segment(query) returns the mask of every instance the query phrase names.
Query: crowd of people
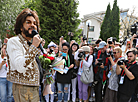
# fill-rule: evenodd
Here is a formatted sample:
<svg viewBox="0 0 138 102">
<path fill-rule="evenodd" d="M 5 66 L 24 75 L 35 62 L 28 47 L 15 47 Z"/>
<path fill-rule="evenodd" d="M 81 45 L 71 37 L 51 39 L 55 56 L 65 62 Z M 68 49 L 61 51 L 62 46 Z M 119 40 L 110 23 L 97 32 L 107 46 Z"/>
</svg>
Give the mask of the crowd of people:
<svg viewBox="0 0 138 102">
<path fill-rule="evenodd" d="M 47 47 L 48 48 L 43 48 L 45 44 L 45 39 L 40 38 L 39 34 L 39 25 L 40 27 L 38 16 L 36 12 L 29 9 L 24 9 L 17 17 L 14 31 L 16 36 L 9 39 L 7 43 L 3 43 L 1 48 L 0 67 L 0 96 L 1 102 L 63 102 L 70 102 L 68 101 L 77 102 L 124 102 L 137 102 L 138 84 L 138 76 L 137 49 L 137 43 L 134 47 L 133 41 L 137 35 L 134 34 L 130 41 L 126 41 L 126 49 L 123 51 L 122 46 L 119 42 L 114 41 L 112 37 L 107 39 L 107 41 L 102 41 L 102 39 L 98 39 L 93 45 L 86 43 L 88 42 L 81 37 L 81 42 L 79 45 L 75 40 L 71 40 L 70 43 L 65 40 L 63 36 L 59 38 L 59 44 L 54 43 L 56 42 L 51 41 Z M 54 94 L 48 94 L 43 96 L 43 69 L 39 60 L 39 56 L 44 54 L 43 53 L 53 56 L 55 58 L 61 58 L 65 61 L 64 65 L 64 69 L 68 69 L 67 73 L 61 73 L 55 70 L 52 74 L 52 78 L 56 81 L 50 85 L 51 90 Z M 88 68 L 88 72 L 92 67 L 92 72 L 88 75 L 92 78 L 87 80 L 87 83 L 83 81 L 84 73 Z M 32 30 L 36 30 L 36 34 L 32 35 Z M 37 48 L 41 44 L 42 48 Z"/>
</svg>

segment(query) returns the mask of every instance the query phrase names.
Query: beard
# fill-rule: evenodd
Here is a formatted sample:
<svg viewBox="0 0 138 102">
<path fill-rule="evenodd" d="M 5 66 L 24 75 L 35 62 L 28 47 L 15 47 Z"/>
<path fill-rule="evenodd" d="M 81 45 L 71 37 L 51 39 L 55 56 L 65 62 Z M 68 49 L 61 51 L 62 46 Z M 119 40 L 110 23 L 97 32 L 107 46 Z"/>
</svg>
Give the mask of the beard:
<svg viewBox="0 0 138 102">
<path fill-rule="evenodd" d="M 23 35 L 24 33 L 26 37 L 33 38 L 33 35 L 29 33 L 29 31 L 30 29 L 35 29 L 31 27 L 31 28 L 30 27 L 27 31 L 23 26 L 22 30 L 23 29 L 22 33 L 23 31 Z"/>
</svg>

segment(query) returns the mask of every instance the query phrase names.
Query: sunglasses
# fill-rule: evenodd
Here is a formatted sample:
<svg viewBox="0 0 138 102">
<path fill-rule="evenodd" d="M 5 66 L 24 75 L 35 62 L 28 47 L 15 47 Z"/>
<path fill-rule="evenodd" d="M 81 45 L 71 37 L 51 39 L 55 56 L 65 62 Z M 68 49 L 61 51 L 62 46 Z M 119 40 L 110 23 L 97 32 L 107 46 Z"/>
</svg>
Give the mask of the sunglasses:
<svg viewBox="0 0 138 102">
<path fill-rule="evenodd" d="M 113 52 L 113 54 L 116 54 L 118 52 Z"/>
</svg>

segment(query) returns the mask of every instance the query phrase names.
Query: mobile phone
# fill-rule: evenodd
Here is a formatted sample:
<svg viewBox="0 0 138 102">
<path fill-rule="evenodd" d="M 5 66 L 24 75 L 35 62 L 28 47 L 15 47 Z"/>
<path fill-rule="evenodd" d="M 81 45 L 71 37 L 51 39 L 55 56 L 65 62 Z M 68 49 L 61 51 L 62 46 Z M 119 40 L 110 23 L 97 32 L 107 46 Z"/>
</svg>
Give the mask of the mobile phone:
<svg viewBox="0 0 138 102">
<path fill-rule="evenodd" d="M 61 51 L 62 55 L 60 55 L 66 57 L 67 54 L 62 52 Z"/>
</svg>

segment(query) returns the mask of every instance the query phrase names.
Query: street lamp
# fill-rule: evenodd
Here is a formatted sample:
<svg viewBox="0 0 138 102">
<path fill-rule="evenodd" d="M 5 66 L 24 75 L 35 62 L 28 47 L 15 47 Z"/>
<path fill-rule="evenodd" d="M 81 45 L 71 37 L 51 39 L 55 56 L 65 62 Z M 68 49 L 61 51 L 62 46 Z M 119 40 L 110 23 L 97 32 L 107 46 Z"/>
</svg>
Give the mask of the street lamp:
<svg viewBox="0 0 138 102">
<path fill-rule="evenodd" d="M 87 42 L 88 44 L 88 39 L 89 27 L 90 27 L 89 24 L 88 22 L 88 24 L 87 35 Z"/>
</svg>

